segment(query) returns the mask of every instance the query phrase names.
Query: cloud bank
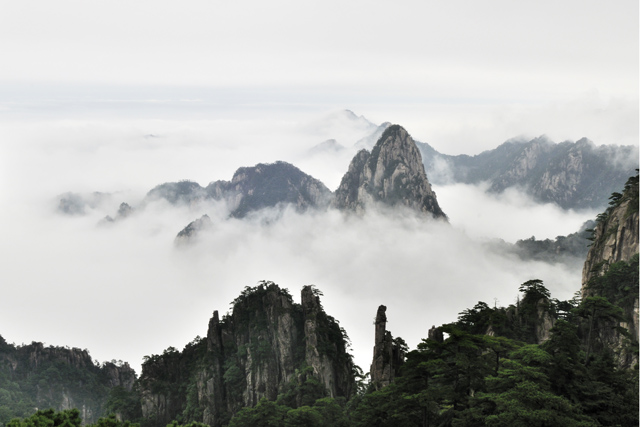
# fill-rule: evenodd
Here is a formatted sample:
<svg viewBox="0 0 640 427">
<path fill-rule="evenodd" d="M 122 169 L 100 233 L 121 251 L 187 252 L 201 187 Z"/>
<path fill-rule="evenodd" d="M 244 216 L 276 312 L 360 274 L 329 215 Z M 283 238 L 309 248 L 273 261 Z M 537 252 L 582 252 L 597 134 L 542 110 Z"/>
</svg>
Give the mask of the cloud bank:
<svg viewBox="0 0 640 427">
<path fill-rule="evenodd" d="M 1 334 L 10 342 L 40 341 L 89 349 L 97 360 L 123 359 L 138 369 L 144 355 L 161 352 L 170 345 L 180 349 L 197 335 L 203 336 L 213 310 L 224 312 L 245 286 L 254 286 L 261 280 L 271 280 L 289 289 L 295 297 L 303 285 L 314 284 L 324 293 L 323 304 L 327 312 L 339 320 L 352 339 L 356 363 L 368 370 L 373 342 L 373 318 L 379 304 L 388 306 L 389 329 L 415 347 L 431 326 L 454 320 L 459 312 L 481 300 L 506 305 L 515 301 L 518 285 L 531 278 L 543 279 L 555 298 L 567 299 L 580 287 L 579 267 L 528 262 L 486 249 L 486 238 L 552 237 L 576 231 L 586 213 L 565 213 L 547 206 L 538 206 L 514 193 L 496 197 L 483 195 L 481 187 L 457 186 L 434 188 L 451 224 L 421 219 L 408 212 L 383 213 L 372 211 L 361 217 L 351 217 L 332 210 L 302 215 L 292 211 L 263 211 L 244 220 L 226 219 L 227 207 L 218 203 L 176 207 L 158 200 L 141 207 L 144 193 L 161 182 L 190 178 L 203 184 L 218 179 L 229 179 L 236 167 L 280 159 L 288 160 L 335 188 L 349 163 L 349 149 L 335 157 L 309 156 L 309 149 L 332 135 L 347 148 L 358 135 L 341 138 L 339 130 L 311 132 L 298 122 L 229 121 L 199 122 L 52 122 L 29 127 L 20 123 L 4 129 L 2 195 L 3 210 L 0 214 L 3 233 L 0 255 L 9 261 L 1 273 L 6 304 L 0 314 Z M 86 207 L 84 215 L 69 216 L 58 213 L 56 196 L 67 191 L 108 193 L 96 205 Z M 215 226 L 191 246 L 176 248 L 174 238 L 183 227 L 206 212 Z M 98 225 L 107 214 L 113 216 L 122 201 L 137 208 L 133 215 L 109 225 Z"/>
</svg>

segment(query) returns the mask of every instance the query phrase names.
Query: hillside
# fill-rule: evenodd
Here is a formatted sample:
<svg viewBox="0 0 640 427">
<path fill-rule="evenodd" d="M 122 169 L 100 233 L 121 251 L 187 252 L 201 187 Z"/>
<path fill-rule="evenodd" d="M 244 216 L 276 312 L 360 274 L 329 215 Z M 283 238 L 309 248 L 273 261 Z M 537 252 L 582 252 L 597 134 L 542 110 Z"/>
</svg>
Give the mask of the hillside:
<svg viewBox="0 0 640 427">
<path fill-rule="evenodd" d="M 610 194 L 619 190 L 638 167 L 638 148 L 630 146 L 603 145 L 597 146 L 585 137 L 576 142 L 564 142 L 557 144 L 543 136 L 529 141 L 516 139 L 505 142 L 496 148 L 473 156 L 465 155 L 452 156 L 440 153 L 428 144 L 418 142 L 426 170 L 434 184 L 443 184 L 454 182 L 477 184 L 483 182 L 489 182 L 489 191 L 499 193 L 510 187 L 516 187 L 530 195 L 536 200 L 545 203 L 554 203 L 566 209 L 602 208 Z"/>
</svg>

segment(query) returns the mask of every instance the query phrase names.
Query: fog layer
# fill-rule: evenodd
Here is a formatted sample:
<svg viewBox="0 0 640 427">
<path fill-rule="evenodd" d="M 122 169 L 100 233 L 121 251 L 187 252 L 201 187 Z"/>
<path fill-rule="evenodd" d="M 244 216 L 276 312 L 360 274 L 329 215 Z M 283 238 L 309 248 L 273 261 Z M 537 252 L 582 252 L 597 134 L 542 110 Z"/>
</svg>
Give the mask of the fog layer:
<svg viewBox="0 0 640 427">
<path fill-rule="evenodd" d="M 514 192 L 498 196 L 485 196 L 483 187 L 461 186 L 434 187 L 450 223 L 427 220 L 405 211 L 383 213 L 371 211 L 359 218 L 332 211 L 310 213 L 263 211 L 243 220 L 226 219 L 226 206 L 214 203 L 177 207 L 162 201 L 141 205 L 145 192 L 163 182 L 189 178 L 204 184 L 217 179 L 230 179 L 236 167 L 286 159 L 334 188 L 349 164 L 351 148 L 334 156 L 309 154 L 309 149 L 340 130 L 311 130 L 297 122 L 241 122 L 243 132 L 237 131 L 239 121 L 202 123 L 130 122 L 102 123 L 56 122 L 27 127 L 22 123 L 4 129 L 3 150 L 2 205 L 0 216 L 3 232 L 0 254 L 6 261 L 1 273 L 4 306 L 0 313 L 1 335 L 10 342 L 40 341 L 89 349 L 97 360 L 123 359 L 138 369 L 144 355 L 158 353 L 169 346 L 181 348 L 197 335 L 204 336 L 212 311 L 227 312 L 230 303 L 245 286 L 254 286 L 261 280 L 271 280 L 288 289 L 298 300 L 300 287 L 313 283 L 322 291 L 325 310 L 340 321 L 352 339 L 356 362 L 368 371 L 373 343 L 373 319 L 379 304 L 388 306 L 389 329 L 414 347 L 431 326 L 455 320 L 458 313 L 480 301 L 505 305 L 515 301 L 519 284 L 534 278 L 543 279 L 555 298 L 568 299 L 580 286 L 580 267 L 528 262 L 487 250 L 486 239 L 497 237 L 512 241 L 533 235 L 542 238 L 575 232 L 591 212 L 565 212 L 551 206 L 540 206 Z M 67 216 L 57 211 L 58 195 L 66 191 L 107 193 L 96 206 L 86 207 L 84 215 Z M 190 246 L 175 247 L 174 238 L 185 225 L 206 213 L 211 217 L 215 227 Z M 132 216 L 109 225 L 98 225 L 107 214 L 113 216 L 122 201 L 137 209 Z M 348 148 L 361 136 L 352 127 L 349 137 L 335 139 Z"/>
</svg>

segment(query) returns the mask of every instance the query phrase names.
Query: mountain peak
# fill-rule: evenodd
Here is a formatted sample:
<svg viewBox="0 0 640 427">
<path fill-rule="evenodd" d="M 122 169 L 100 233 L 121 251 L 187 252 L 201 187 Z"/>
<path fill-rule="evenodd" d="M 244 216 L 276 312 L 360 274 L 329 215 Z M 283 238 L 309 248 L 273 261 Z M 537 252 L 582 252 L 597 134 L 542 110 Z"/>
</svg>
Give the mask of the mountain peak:
<svg viewBox="0 0 640 427">
<path fill-rule="evenodd" d="M 366 205 L 372 202 L 380 202 L 391 206 L 403 205 L 425 213 L 429 213 L 434 217 L 446 217 L 437 202 L 436 197 L 427 178 L 420 153 L 414 141 L 405 129 L 398 125 L 390 125 L 383 133 L 371 152 L 364 150 L 359 151 L 350 164 L 349 169 L 335 193 L 334 206 L 338 208 L 358 211 L 364 209 Z"/>
</svg>

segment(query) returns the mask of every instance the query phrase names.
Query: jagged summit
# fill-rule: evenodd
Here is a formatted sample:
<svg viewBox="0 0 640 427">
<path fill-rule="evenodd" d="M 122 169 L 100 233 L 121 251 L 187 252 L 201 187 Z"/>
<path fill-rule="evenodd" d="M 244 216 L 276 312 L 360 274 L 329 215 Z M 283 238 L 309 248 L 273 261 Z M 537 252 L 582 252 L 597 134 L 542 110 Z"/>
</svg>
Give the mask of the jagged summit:
<svg viewBox="0 0 640 427">
<path fill-rule="evenodd" d="M 446 218 L 444 212 L 440 209 L 436 197 L 427 178 L 420 153 L 414 141 L 405 129 L 398 125 L 391 125 L 383 133 L 371 152 L 364 149 L 358 152 L 350 164 L 349 168 L 335 194 L 333 206 L 339 209 L 360 211 L 364 209 L 366 205 L 372 202 L 380 202 L 389 206 L 403 205 L 431 215 L 436 218 Z"/>
<path fill-rule="evenodd" d="M 489 184 L 488 191 L 498 193 L 514 187 L 528 194 L 538 201 L 546 203 L 554 203 L 565 209 L 606 208 L 607 199 L 611 193 L 617 191 L 638 166 L 638 146 L 597 145 L 585 137 L 575 142 L 567 141 L 555 143 L 545 134 L 530 140 L 523 137 L 512 138 L 501 144 L 496 148 L 473 156 L 465 155 L 447 155 L 440 153 L 427 143 L 417 142 L 426 168 L 430 174 L 431 181 L 436 184 L 460 183 L 473 184 L 484 182 Z"/>
<path fill-rule="evenodd" d="M 183 352 L 169 351 L 147 358 L 143 366 L 140 384 L 143 418 L 156 421 L 154 425 L 166 425 L 179 416 L 186 416 L 185 421 L 197 421 L 216 427 L 227 425 L 229 418 L 243 407 L 254 407 L 264 398 L 274 402 L 279 397 L 284 404 L 296 407 L 323 397 L 350 399 L 356 392 L 353 359 L 347 351 L 347 338 L 337 322 L 323 310 L 319 297 L 320 292 L 311 286 L 302 287 L 300 304 L 294 303 L 288 291 L 271 282 L 266 281 L 253 288 L 247 287 L 233 302 L 232 312 L 220 318 L 217 310 L 213 312 L 206 337 L 195 340 Z M 200 411 L 188 411 L 195 406 Z"/>
<path fill-rule="evenodd" d="M 220 180 L 211 183 L 205 187 L 191 181 L 170 182 L 159 185 L 148 192 L 145 201 L 164 199 L 174 205 L 194 204 L 206 200 L 225 200 L 231 208 L 231 216 L 241 218 L 256 210 L 290 204 L 300 211 L 315 207 L 325 207 L 329 202 L 331 191 L 320 181 L 303 172 L 295 166 L 283 161 L 278 161 L 274 163 L 265 164 L 261 163 L 251 167 L 241 167 L 235 172 L 231 181 Z"/>
<path fill-rule="evenodd" d="M 240 195 L 237 205 L 231 215 L 240 218 L 246 216 L 249 212 L 268 207 L 273 207 L 279 204 L 292 204 L 298 211 L 303 211 L 309 208 L 326 206 L 330 197 L 330 190 L 320 181 L 303 172 L 293 165 L 282 161 L 269 164 L 259 164 L 253 167 L 247 167 L 239 168 L 235 173 L 231 182 L 217 182 L 210 184 L 206 189 L 209 194 L 227 193 L 233 195 Z"/>
</svg>

